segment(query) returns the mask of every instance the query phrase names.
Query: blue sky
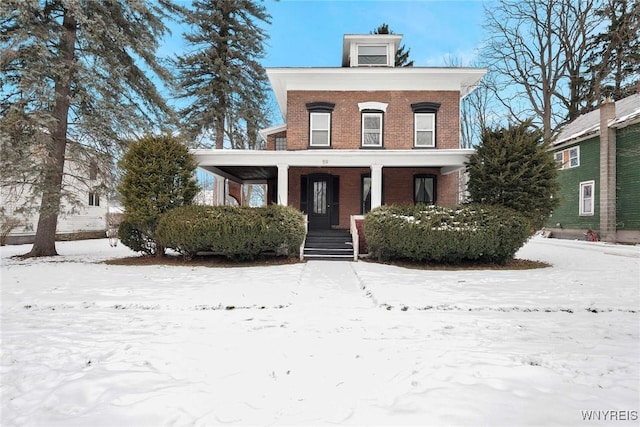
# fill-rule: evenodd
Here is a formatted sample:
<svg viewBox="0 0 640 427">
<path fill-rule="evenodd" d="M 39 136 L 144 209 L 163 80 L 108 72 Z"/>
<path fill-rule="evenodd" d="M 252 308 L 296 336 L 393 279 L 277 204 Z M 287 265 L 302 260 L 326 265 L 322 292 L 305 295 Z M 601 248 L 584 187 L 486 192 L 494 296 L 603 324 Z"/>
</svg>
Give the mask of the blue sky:
<svg viewBox="0 0 640 427">
<path fill-rule="evenodd" d="M 275 0 L 266 0 L 264 4 L 272 18 L 272 24 L 266 27 L 269 38 L 263 63 L 264 67 L 279 67 L 340 66 L 343 34 L 367 34 L 383 23 L 387 23 L 394 33 L 403 35 L 403 44 L 410 49 L 410 56 L 417 66 L 445 66 L 445 57 L 449 55 L 462 60 L 464 66 L 472 61 L 483 40 L 484 5 L 490 4 L 490 0 Z M 172 35 L 166 38 L 160 52 L 163 57 L 181 53 L 183 48 L 182 33 L 188 30 L 183 24 L 171 23 Z"/>
<path fill-rule="evenodd" d="M 282 0 L 278 2 L 267 0 L 265 4 L 272 17 L 272 24 L 267 28 L 270 38 L 264 63 L 265 67 L 312 66 L 340 66 L 343 34 L 367 34 L 383 23 L 387 23 L 394 33 L 403 35 L 403 44 L 410 49 L 410 56 L 415 62 L 415 66 L 443 66 L 447 55 L 462 59 L 464 66 L 472 61 L 484 37 L 482 27 L 485 1 L 475 0 L 409 0 L 384 1 L 380 0 Z"/>
<path fill-rule="evenodd" d="M 368 34 L 384 22 L 394 33 L 403 35 L 402 43 L 410 50 L 410 59 L 415 61 L 415 66 L 444 66 L 449 56 L 457 59 L 460 66 L 471 66 L 484 39 L 484 7 L 491 4 L 491 0 L 275 0 L 266 0 L 264 3 L 273 22 L 265 27 L 269 36 L 263 66 L 268 67 L 337 67 L 341 66 L 342 40 L 344 34 Z M 184 46 L 181 35 L 189 29 L 179 23 L 171 23 L 172 36 L 166 38 L 159 52 L 161 56 L 171 56 L 182 53 Z M 278 112 L 273 111 L 273 125 L 283 122 Z M 274 102 L 272 109 L 278 110 Z"/>
</svg>

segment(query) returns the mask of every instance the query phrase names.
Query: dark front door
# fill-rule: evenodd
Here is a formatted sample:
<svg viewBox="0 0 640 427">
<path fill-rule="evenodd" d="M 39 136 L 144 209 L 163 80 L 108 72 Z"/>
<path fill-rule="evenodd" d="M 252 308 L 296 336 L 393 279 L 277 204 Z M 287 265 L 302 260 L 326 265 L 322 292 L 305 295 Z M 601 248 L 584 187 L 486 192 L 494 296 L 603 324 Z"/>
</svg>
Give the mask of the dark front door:
<svg viewBox="0 0 640 427">
<path fill-rule="evenodd" d="M 339 184 L 338 177 L 327 174 L 313 174 L 308 176 L 303 176 L 302 183 L 302 205 L 303 209 L 308 215 L 308 224 L 310 229 L 327 229 L 334 225 L 338 225 L 338 216 Z"/>
<path fill-rule="evenodd" d="M 308 197 L 308 209 L 309 229 L 330 228 L 330 216 L 331 212 L 330 195 L 330 185 L 331 181 L 329 175 L 319 174 L 309 176 Z"/>
</svg>

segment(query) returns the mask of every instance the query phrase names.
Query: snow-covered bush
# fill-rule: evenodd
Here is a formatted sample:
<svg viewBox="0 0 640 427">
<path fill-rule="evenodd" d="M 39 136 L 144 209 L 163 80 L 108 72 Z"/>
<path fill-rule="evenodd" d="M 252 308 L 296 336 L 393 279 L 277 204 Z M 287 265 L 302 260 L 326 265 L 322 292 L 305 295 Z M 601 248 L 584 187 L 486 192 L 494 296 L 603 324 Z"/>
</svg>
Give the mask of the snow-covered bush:
<svg viewBox="0 0 640 427">
<path fill-rule="evenodd" d="M 173 209 L 161 218 L 156 229 L 156 238 L 164 247 L 173 249 L 188 258 L 192 257 L 198 252 L 204 251 L 216 253 L 235 260 L 245 260 L 254 259 L 262 253 L 273 251 L 277 253 L 285 252 L 292 255 L 298 251 L 305 234 L 303 214 L 294 208 L 275 205 L 257 208 L 225 206 L 203 206 L 193 205 Z"/>
<path fill-rule="evenodd" d="M 429 261 L 451 263 L 457 263 L 476 260 L 480 262 L 503 263 L 512 258 L 527 240 L 529 236 L 529 222 L 524 216 L 511 209 L 499 206 L 472 205 L 454 208 L 435 206 L 415 205 L 417 206 L 383 206 L 373 210 L 364 217 L 364 232 L 370 254 L 381 260 L 404 259 L 418 261 Z"/>
</svg>

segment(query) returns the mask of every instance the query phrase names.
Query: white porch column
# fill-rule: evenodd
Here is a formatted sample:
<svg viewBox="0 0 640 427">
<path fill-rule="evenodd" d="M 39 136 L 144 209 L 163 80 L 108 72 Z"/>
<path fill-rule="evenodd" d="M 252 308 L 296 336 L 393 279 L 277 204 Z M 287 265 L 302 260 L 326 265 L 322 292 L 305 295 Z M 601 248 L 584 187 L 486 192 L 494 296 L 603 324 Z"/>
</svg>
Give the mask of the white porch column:
<svg viewBox="0 0 640 427">
<path fill-rule="evenodd" d="M 213 199 L 214 205 L 226 205 L 226 179 L 219 175 L 214 175 L 214 192 Z"/>
<path fill-rule="evenodd" d="M 378 207 L 382 204 L 382 165 L 375 165 L 371 165 L 371 209 Z"/>
<path fill-rule="evenodd" d="M 289 205 L 288 204 L 288 174 L 289 164 L 277 164 L 278 171 L 277 188 L 277 204 L 285 206 Z"/>
</svg>

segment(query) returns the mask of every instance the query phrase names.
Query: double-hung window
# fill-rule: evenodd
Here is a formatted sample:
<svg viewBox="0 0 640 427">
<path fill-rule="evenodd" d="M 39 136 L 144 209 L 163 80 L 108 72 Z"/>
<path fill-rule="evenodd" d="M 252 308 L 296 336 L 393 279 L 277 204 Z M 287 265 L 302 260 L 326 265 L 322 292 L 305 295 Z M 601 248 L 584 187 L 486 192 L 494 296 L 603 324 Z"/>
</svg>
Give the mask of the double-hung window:
<svg viewBox="0 0 640 427">
<path fill-rule="evenodd" d="M 89 206 L 100 206 L 99 194 L 96 192 L 90 192 L 89 195 Z"/>
<path fill-rule="evenodd" d="M 382 147 L 383 123 L 383 114 L 379 112 L 364 112 L 362 115 L 362 147 Z"/>
<path fill-rule="evenodd" d="M 595 196 L 595 181 L 590 181 L 580 182 L 580 197 L 579 216 L 594 216 Z"/>
<path fill-rule="evenodd" d="M 416 147 L 435 147 L 435 113 L 415 113 L 415 126 L 414 130 L 415 132 L 414 139 Z"/>
<path fill-rule="evenodd" d="M 557 163 L 559 169 L 567 169 L 576 167 L 580 166 L 580 146 L 576 146 L 564 150 L 555 152 L 554 156 Z"/>
<path fill-rule="evenodd" d="M 321 146 L 330 147 L 330 130 L 331 114 L 322 112 L 312 112 L 310 115 L 310 145 L 316 147 Z"/>
<path fill-rule="evenodd" d="M 569 167 L 575 167 L 579 166 L 579 147 L 574 147 L 570 149 L 569 150 Z"/>
<path fill-rule="evenodd" d="M 331 114 L 336 104 L 325 102 L 314 102 L 305 104 L 309 114 L 309 147 L 331 147 Z"/>
<path fill-rule="evenodd" d="M 436 147 L 436 114 L 440 107 L 440 103 L 426 102 L 421 102 L 410 105 L 414 114 L 414 147 L 419 148 L 432 148 Z"/>
</svg>

